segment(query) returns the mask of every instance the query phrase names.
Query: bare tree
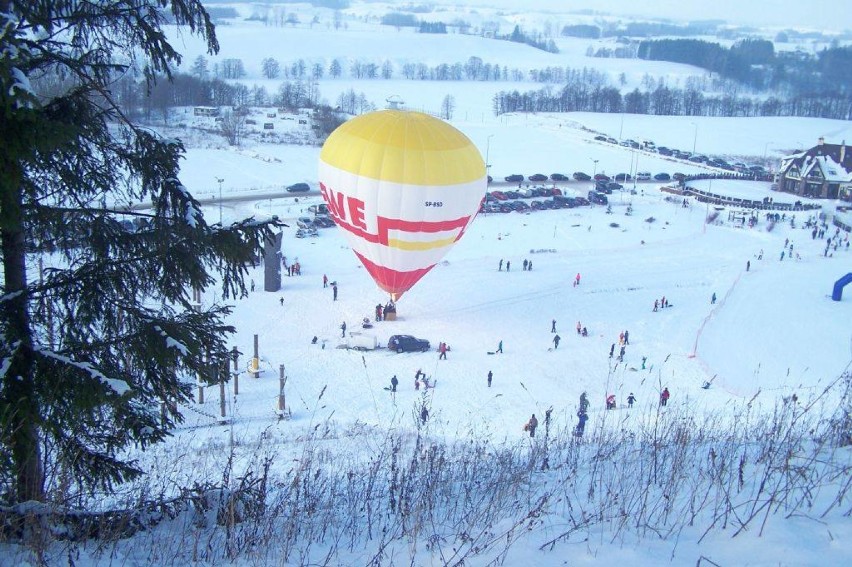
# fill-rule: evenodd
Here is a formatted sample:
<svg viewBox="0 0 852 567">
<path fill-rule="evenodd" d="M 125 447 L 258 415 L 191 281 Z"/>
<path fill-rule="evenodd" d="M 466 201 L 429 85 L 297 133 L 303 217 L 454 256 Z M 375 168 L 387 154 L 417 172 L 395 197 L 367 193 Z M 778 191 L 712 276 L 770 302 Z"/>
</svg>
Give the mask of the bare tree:
<svg viewBox="0 0 852 567">
<path fill-rule="evenodd" d="M 271 57 L 267 57 L 262 60 L 261 65 L 262 72 L 264 76 L 268 79 L 275 79 L 279 77 L 280 71 L 280 66 L 277 60 Z"/>
<path fill-rule="evenodd" d="M 441 107 L 441 113 L 442 117 L 446 120 L 451 120 L 455 109 L 455 100 L 453 96 L 448 94 L 444 98 Z"/>
<path fill-rule="evenodd" d="M 220 127 L 220 131 L 223 136 L 231 146 L 239 146 L 245 131 L 245 117 L 227 109 L 223 114 L 219 123 Z"/>
</svg>

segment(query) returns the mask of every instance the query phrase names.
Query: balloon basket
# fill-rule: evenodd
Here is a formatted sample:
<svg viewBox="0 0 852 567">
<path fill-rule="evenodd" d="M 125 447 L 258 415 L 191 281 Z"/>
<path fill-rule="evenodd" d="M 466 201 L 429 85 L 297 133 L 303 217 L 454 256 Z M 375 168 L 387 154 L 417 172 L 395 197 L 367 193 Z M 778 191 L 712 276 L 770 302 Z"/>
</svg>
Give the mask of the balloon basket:
<svg viewBox="0 0 852 567">
<path fill-rule="evenodd" d="M 384 316 L 384 320 L 387 321 L 396 321 L 397 317 L 397 313 L 395 311 L 387 313 Z"/>
</svg>

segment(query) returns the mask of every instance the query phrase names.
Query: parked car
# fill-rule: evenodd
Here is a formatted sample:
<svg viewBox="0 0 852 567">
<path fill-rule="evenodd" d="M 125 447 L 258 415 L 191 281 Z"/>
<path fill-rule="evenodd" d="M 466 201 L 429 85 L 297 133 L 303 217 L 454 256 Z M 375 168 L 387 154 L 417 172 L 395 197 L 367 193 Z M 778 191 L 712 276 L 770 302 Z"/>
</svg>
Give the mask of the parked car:
<svg viewBox="0 0 852 567">
<path fill-rule="evenodd" d="M 508 200 L 508 198 L 505 193 L 504 193 L 500 191 L 495 191 L 491 192 L 492 197 L 493 197 L 499 201 L 504 201 Z"/>
<path fill-rule="evenodd" d="M 286 187 L 286 192 L 306 192 L 310 190 L 310 186 L 306 183 L 295 183 L 297 184 L 290 185 Z"/>
<path fill-rule="evenodd" d="M 566 175 L 559 173 L 554 173 L 550 175 L 550 179 L 553 181 L 566 181 L 569 179 Z"/>
<path fill-rule="evenodd" d="M 323 216 L 317 216 L 314 221 L 315 226 L 319 226 L 321 228 L 329 228 L 334 226 L 335 224 L 331 218 Z"/>
<path fill-rule="evenodd" d="M 513 207 L 507 202 L 501 202 L 499 205 L 499 211 L 502 213 L 508 213 L 514 211 Z"/>
<path fill-rule="evenodd" d="M 657 149 L 657 153 L 664 156 L 672 156 L 673 154 L 672 150 L 666 147 L 658 147 Z"/>
<path fill-rule="evenodd" d="M 590 203 L 588 199 L 587 198 L 578 196 L 574 198 L 574 203 L 575 201 L 576 206 L 588 206 Z"/>
<path fill-rule="evenodd" d="M 504 191 L 504 194 L 505 192 L 507 198 L 512 199 L 520 199 L 521 197 L 521 192 L 513 189 L 514 190 L 508 191 Z"/>
<path fill-rule="evenodd" d="M 312 218 L 306 217 L 301 217 L 297 219 L 297 227 L 304 229 L 314 228 L 314 222 Z"/>
<path fill-rule="evenodd" d="M 678 181 L 682 181 L 685 179 L 686 175 L 682 173 L 678 172 L 675 173 L 671 175 L 672 179 L 674 179 Z"/>
<path fill-rule="evenodd" d="M 614 180 L 622 182 L 629 181 L 632 179 L 631 175 L 628 173 L 619 173 L 614 176 Z"/>
<path fill-rule="evenodd" d="M 599 135 L 594 137 L 594 140 L 599 141 L 605 142 L 607 141 L 607 137 L 602 135 Z"/>
<path fill-rule="evenodd" d="M 527 188 L 522 188 L 517 190 L 517 191 L 523 199 L 524 198 L 529 198 L 533 196 L 533 192 L 531 189 Z"/>
<path fill-rule="evenodd" d="M 514 174 L 507 176 L 503 179 L 507 182 L 521 182 L 524 180 L 524 176 L 520 174 Z"/>
<path fill-rule="evenodd" d="M 427 352 L 430 348 L 430 344 L 428 340 L 420 339 L 410 335 L 394 335 L 389 338 L 387 348 L 398 353 L 407 352 Z"/>
<path fill-rule="evenodd" d="M 544 181 L 548 180 L 548 178 L 545 174 L 538 173 L 531 175 L 528 177 L 529 181 L 537 182 Z"/>
<path fill-rule="evenodd" d="M 308 207 L 308 211 L 316 215 L 329 215 L 329 210 L 326 204 L 322 203 L 323 204 L 312 205 Z"/>
<path fill-rule="evenodd" d="M 636 175 L 636 179 L 640 181 L 646 181 L 651 180 L 652 176 L 650 172 L 638 172 Z"/>
<path fill-rule="evenodd" d="M 601 173 L 597 173 L 599 174 L 595 174 L 594 179 L 597 181 L 607 181 L 607 182 L 611 180 L 610 177 L 605 174 Z"/>
<path fill-rule="evenodd" d="M 591 176 L 583 172 L 579 171 L 575 172 L 574 172 L 572 176 L 575 180 L 580 181 L 587 181 L 591 180 Z"/>
<path fill-rule="evenodd" d="M 542 207 L 542 202 L 537 200 L 534 200 L 530 202 L 530 208 L 533 210 L 540 210 L 544 207 Z"/>
<path fill-rule="evenodd" d="M 542 187 L 536 187 L 531 189 L 533 196 L 538 197 L 546 197 L 551 196 L 550 190 Z"/>
<path fill-rule="evenodd" d="M 654 179 L 658 181 L 667 181 L 671 180 L 671 176 L 667 173 L 659 173 L 654 175 Z"/>
<path fill-rule="evenodd" d="M 602 193 L 611 194 L 613 190 L 607 185 L 611 182 L 603 181 L 596 182 L 594 190 Z"/>
<path fill-rule="evenodd" d="M 514 204 L 515 211 L 520 212 L 525 212 L 530 210 L 530 207 L 526 202 L 522 201 L 515 201 Z"/>
<path fill-rule="evenodd" d="M 616 182 L 609 182 L 606 187 L 609 191 L 606 193 L 609 194 L 613 191 L 619 191 L 623 189 L 622 185 Z"/>
<path fill-rule="evenodd" d="M 607 196 L 596 191 L 588 191 L 588 200 L 592 203 L 599 204 L 603 205 L 608 204 Z"/>
</svg>

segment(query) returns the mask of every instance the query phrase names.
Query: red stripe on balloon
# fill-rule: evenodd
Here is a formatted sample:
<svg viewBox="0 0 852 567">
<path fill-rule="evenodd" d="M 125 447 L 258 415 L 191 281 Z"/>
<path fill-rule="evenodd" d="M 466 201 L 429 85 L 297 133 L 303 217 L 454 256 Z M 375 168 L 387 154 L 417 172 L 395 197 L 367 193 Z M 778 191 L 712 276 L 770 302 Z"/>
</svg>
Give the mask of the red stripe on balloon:
<svg viewBox="0 0 852 567">
<path fill-rule="evenodd" d="M 378 242 L 384 245 L 388 245 L 388 236 L 390 230 L 398 230 L 410 233 L 432 233 L 446 231 L 454 229 L 460 229 L 454 241 L 458 241 L 464 233 L 464 229 L 470 220 L 471 216 L 467 216 L 450 220 L 429 222 L 425 221 L 408 221 L 400 219 L 394 219 L 383 217 L 377 217 L 378 238 Z"/>
<path fill-rule="evenodd" d="M 356 251 L 354 251 L 356 255 L 361 261 L 380 288 L 393 295 L 398 299 L 404 292 L 408 290 L 432 269 L 434 265 L 425 268 L 404 272 L 391 269 L 374 263 Z"/>
</svg>

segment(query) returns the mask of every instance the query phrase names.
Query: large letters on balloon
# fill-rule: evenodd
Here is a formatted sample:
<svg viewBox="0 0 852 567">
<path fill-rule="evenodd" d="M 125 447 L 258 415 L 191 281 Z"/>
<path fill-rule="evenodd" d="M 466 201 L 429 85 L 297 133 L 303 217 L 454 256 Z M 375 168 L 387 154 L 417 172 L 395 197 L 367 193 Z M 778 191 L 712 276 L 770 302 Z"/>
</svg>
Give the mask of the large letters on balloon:
<svg viewBox="0 0 852 567">
<path fill-rule="evenodd" d="M 351 119 L 333 132 L 321 149 L 319 170 L 320 188 L 334 221 L 345 232 L 353 250 L 379 286 L 396 299 L 424 276 L 462 236 L 477 212 L 487 186 L 485 165 L 477 149 L 466 136 L 445 122 L 422 113 L 396 110 L 383 110 Z"/>
</svg>

